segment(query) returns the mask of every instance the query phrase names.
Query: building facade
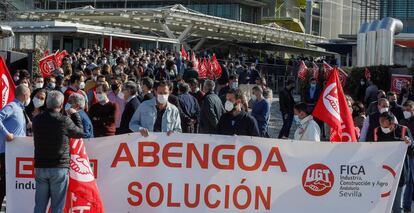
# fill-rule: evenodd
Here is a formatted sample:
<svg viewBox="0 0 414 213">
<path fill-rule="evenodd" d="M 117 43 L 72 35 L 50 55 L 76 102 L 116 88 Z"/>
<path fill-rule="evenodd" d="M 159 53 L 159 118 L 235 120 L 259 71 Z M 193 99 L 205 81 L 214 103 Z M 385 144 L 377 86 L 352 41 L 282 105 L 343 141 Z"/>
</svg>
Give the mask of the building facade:
<svg viewBox="0 0 414 213">
<path fill-rule="evenodd" d="M 406 33 L 414 33 L 414 1 L 410 0 L 380 0 L 380 18 L 389 17 L 391 17 L 396 18 L 402 21 L 404 25 L 403 31 L 401 32 Z"/>
</svg>

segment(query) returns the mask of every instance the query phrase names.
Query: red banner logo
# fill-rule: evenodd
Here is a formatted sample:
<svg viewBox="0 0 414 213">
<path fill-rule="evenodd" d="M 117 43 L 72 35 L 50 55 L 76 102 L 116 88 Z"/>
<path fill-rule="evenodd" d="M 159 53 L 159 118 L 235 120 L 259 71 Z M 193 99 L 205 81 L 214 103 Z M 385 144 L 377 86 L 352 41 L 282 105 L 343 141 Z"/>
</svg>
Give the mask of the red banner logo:
<svg viewBox="0 0 414 213">
<path fill-rule="evenodd" d="M 305 191 L 311 195 L 316 196 L 322 196 L 326 194 L 330 191 L 333 186 L 334 182 L 334 177 L 333 173 L 330 169 L 330 168 L 323 164 L 314 164 L 305 169 L 305 170 L 302 177 L 302 184 Z"/>
</svg>

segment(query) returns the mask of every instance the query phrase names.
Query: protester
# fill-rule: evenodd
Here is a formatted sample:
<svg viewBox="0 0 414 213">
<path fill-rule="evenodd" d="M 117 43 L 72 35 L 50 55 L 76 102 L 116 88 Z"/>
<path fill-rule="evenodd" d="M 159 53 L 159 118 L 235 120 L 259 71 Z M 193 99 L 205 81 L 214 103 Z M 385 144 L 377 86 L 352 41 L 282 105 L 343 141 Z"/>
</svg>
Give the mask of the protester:
<svg viewBox="0 0 414 213">
<path fill-rule="evenodd" d="M 378 98 L 374 101 L 370 103 L 368 103 L 368 106 L 366 110 L 366 114 L 368 115 L 372 114 L 376 112 L 378 112 L 378 106 L 377 108 L 378 102 L 378 100 L 382 98 L 386 98 L 386 94 L 384 90 L 378 90 L 377 97 Z"/>
<path fill-rule="evenodd" d="M 221 116 L 217 125 L 217 134 L 226 135 L 235 135 L 256 136 L 260 136 L 256 121 L 254 118 L 244 111 L 242 109 L 242 105 L 243 95 L 241 91 L 232 89 L 227 92 L 226 99 L 225 107 L 226 113 Z"/>
<path fill-rule="evenodd" d="M 64 92 L 65 101 L 63 102 L 66 104 L 69 97 L 72 93 L 78 93 L 84 95 L 84 94 L 81 90 L 85 88 L 84 77 L 82 74 L 78 73 L 71 74 L 69 82 L 70 84 Z"/>
<path fill-rule="evenodd" d="M 407 152 L 408 159 L 411 172 L 409 174 L 409 179 L 405 182 L 407 182 L 403 197 L 403 206 L 404 212 L 411 212 L 412 200 L 413 196 L 414 180 L 413 182 L 414 174 L 414 163 L 413 150 L 408 149 Z M 403 109 L 404 119 L 401 120 L 401 125 L 405 126 L 409 129 L 411 133 L 414 132 L 414 101 L 408 100 L 403 105 Z"/>
<path fill-rule="evenodd" d="M 380 126 L 379 119 L 380 115 L 385 112 L 389 112 L 389 104 L 388 100 L 384 98 L 380 98 L 377 103 L 378 103 L 377 108 L 378 106 L 378 112 L 373 113 L 367 116 L 364 122 L 362 127 L 360 136 L 359 141 L 363 142 L 365 141 L 369 141 L 367 142 L 373 141 L 373 131 L 376 127 Z M 396 120 L 394 122 L 398 123 Z"/>
<path fill-rule="evenodd" d="M 33 90 L 38 89 L 42 89 L 44 86 L 44 78 L 40 76 L 34 78 Z"/>
<path fill-rule="evenodd" d="M 26 121 L 25 116 L 24 109 L 30 102 L 30 91 L 27 86 L 22 84 L 15 88 L 15 98 L 13 102 L 11 102 L 3 107 L 0 112 L 0 203 L 3 203 L 4 198 L 6 194 L 6 172 L 5 155 L 5 151 L 6 141 L 11 141 L 17 136 L 26 136 Z"/>
<path fill-rule="evenodd" d="M 152 79 L 148 77 L 144 77 L 142 81 L 142 87 L 143 91 L 142 96 L 138 99 L 142 102 L 152 99 L 154 97 L 153 95 L 153 91 L 154 83 L 153 79 Z"/>
<path fill-rule="evenodd" d="M 108 93 L 108 100 L 116 105 L 115 120 L 116 128 L 119 129 L 121 120 L 121 117 L 125 107 L 126 102 L 124 98 L 124 93 L 121 92 L 123 85 L 121 79 L 117 78 L 113 78 L 111 81 L 111 87 L 109 92 Z"/>
<path fill-rule="evenodd" d="M 310 80 L 309 87 L 305 90 L 304 101 L 307 104 L 308 108 L 308 112 L 312 112 L 318 99 L 321 92 L 321 88 L 317 85 L 317 83 L 316 79 L 312 78 Z"/>
<path fill-rule="evenodd" d="M 200 107 L 196 98 L 189 94 L 190 86 L 186 83 L 182 83 L 180 84 L 179 85 L 179 97 L 178 95 L 180 105 L 182 110 L 181 118 L 181 122 L 182 132 L 185 133 L 197 133 L 200 114 Z"/>
<path fill-rule="evenodd" d="M 224 104 L 226 100 L 226 96 L 227 92 L 231 89 L 238 89 L 238 81 L 237 76 L 233 75 L 232 74 L 229 78 L 228 84 L 220 89 L 218 95 L 222 101 L 223 105 Z"/>
<path fill-rule="evenodd" d="M 96 90 L 97 86 L 104 84 L 107 84 L 106 77 L 102 75 L 98 75 L 94 81 L 94 87 L 89 89 L 86 94 L 87 94 L 87 98 L 89 101 L 88 108 L 89 108 L 93 105 L 97 103 L 98 103 Z"/>
<path fill-rule="evenodd" d="M 293 110 L 295 103 L 294 99 L 292 95 L 292 92 L 295 87 L 295 82 L 292 80 L 288 80 L 284 89 L 279 92 L 279 98 L 280 110 L 282 115 L 283 123 L 282 129 L 280 130 L 278 138 L 286 139 L 289 138 L 290 130 L 292 125 L 294 113 Z"/>
<path fill-rule="evenodd" d="M 260 86 L 256 86 L 252 88 L 252 108 L 251 115 L 256 119 L 258 126 L 259 132 L 261 137 L 270 137 L 268 133 L 268 125 L 270 118 L 270 103 L 264 98 L 262 89 Z"/>
<path fill-rule="evenodd" d="M 321 131 L 319 125 L 313 120 L 313 116 L 309 114 L 309 109 L 306 103 L 299 103 L 294 106 L 294 119 L 299 125 L 294 134 L 294 140 L 309 141 L 320 142 Z"/>
<path fill-rule="evenodd" d="M 184 72 L 183 76 L 183 80 L 188 83 L 189 83 L 190 79 L 198 79 L 199 75 L 197 71 L 194 70 L 194 66 L 193 62 L 189 61 L 187 64 L 187 68 Z"/>
<path fill-rule="evenodd" d="M 115 135 L 116 131 L 115 117 L 116 109 L 116 104 L 110 102 L 107 96 L 109 89 L 108 84 L 103 84 L 96 87 L 97 99 L 98 103 L 92 105 L 89 111 L 89 116 L 92 121 L 94 136 L 99 137 L 110 136 Z"/>
<path fill-rule="evenodd" d="M 45 111 L 46 109 L 45 101 L 47 96 L 47 90 L 43 89 L 37 89 L 33 91 L 31 98 L 31 102 L 25 109 L 25 111 L 29 119 L 31 120 L 36 116 Z"/>
<path fill-rule="evenodd" d="M 390 107 L 389 111 L 395 116 L 398 121 L 402 120 L 404 118 L 403 111 L 402 107 L 397 104 L 397 97 L 396 93 L 390 91 L 390 92 L 387 93 L 387 98 L 389 102 L 390 106 Z"/>
<path fill-rule="evenodd" d="M 220 119 L 224 112 L 224 108 L 220 99 L 214 92 L 215 85 L 214 81 L 208 80 L 207 79 L 204 83 L 203 90 L 205 94 L 203 102 L 200 111 L 200 120 L 199 133 L 208 134 L 214 134 L 216 131 L 217 125 Z"/>
<path fill-rule="evenodd" d="M 151 99 L 140 104 L 140 105 L 134 114 L 129 124 L 129 128 L 134 132 L 140 132 L 142 136 L 147 137 L 149 134 L 149 132 L 166 132 L 168 136 L 175 132 L 181 132 L 181 121 L 179 111 L 177 107 L 167 101 L 170 94 L 170 90 L 169 85 L 166 81 L 160 81 L 156 87 L 156 98 Z"/>
<path fill-rule="evenodd" d="M 87 113 L 84 111 L 85 107 L 85 100 L 84 96 L 77 93 L 73 93 L 73 94 L 69 96 L 68 103 L 66 103 L 64 107 L 65 111 L 69 110 L 70 108 L 75 109 L 78 113 L 81 119 L 82 124 L 84 133 L 83 138 L 92 138 L 94 137 L 93 130 L 93 126 L 91 121 Z"/>
<path fill-rule="evenodd" d="M 101 68 L 97 66 L 92 69 L 92 75 L 90 79 L 86 80 L 85 84 L 85 88 L 84 89 L 87 94 L 89 90 L 96 88 L 98 80 L 98 76 L 102 75 L 101 74 Z"/>
<path fill-rule="evenodd" d="M 364 99 L 366 105 L 368 105 L 372 102 L 376 101 L 377 99 L 378 91 L 378 87 L 370 80 L 367 81 L 367 86 Z"/>
<path fill-rule="evenodd" d="M 375 142 L 386 142 L 395 141 L 397 142 L 404 141 L 405 143 L 410 145 L 408 149 L 407 154 L 404 161 L 403 167 L 398 186 L 397 190 L 395 194 L 394 202 L 392 208 L 392 212 L 403 212 L 403 205 L 402 207 L 403 200 L 404 186 L 409 183 L 410 175 L 409 158 L 412 158 L 412 153 L 413 149 L 412 142 L 412 138 L 410 130 L 405 126 L 399 125 L 394 122 L 396 118 L 392 113 L 387 111 L 382 113 L 379 118 L 380 126 L 375 128 L 373 131 L 374 139 Z"/>
<path fill-rule="evenodd" d="M 202 106 L 202 104 L 205 94 L 204 92 L 200 90 L 198 80 L 193 78 L 189 80 L 189 84 L 191 89 L 190 94 L 196 98 L 200 107 Z"/>
<path fill-rule="evenodd" d="M 260 80 L 260 74 L 258 70 L 256 69 L 256 65 L 257 64 L 253 63 L 250 65 L 249 78 L 249 84 L 256 84 L 256 82 L 259 78 Z"/>
<path fill-rule="evenodd" d="M 362 102 L 356 102 L 352 104 L 352 114 L 353 118 L 354 126 L 359 128 L 361 130 L 363 126 L 363 124 L 366 118 L 365 108 Z"/>
<path fill-rule="evenodd" d="M 129 129 L 129 124 L 133 116 L 133 115 L 139 106 L 140 102 L 136 95 L 137 93 L 137 84 L 131 81 L 129 81 L 123 85 L 122 91 L 126 104 L 123 112 L 121 118 L 120 126 L 118 130 L 117 134 L 124 134 L 133 132 Z"/>
<path fill-rule="evenodd" d="M 84 134 L 80 117 L 76 110 L 72 108 L 65 111 L 71 117 L 65 116 L 60 113 L 63 107 L 64 97 L 59 91 L 53 91 L 48 94 L 46 101 L 47 111 L 35 117 L 33 121 L 34 157 L 35 176 L 36 186 L 34 213 L 45 213 L 50 199 L 50 207 L 52 213 L 62 212 L 65 203 L 66 193 L 68 187 L 70 159 L 69 138 L 82 138 Z"/>
</svg>

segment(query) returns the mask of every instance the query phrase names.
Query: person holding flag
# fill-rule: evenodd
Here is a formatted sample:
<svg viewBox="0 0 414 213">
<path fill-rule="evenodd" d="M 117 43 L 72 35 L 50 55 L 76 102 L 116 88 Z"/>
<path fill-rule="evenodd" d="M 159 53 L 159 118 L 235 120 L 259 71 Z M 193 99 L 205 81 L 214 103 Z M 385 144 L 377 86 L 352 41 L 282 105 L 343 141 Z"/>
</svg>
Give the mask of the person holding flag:
<svg viewBox="0 0 414 213">
<path fill-rule="evenodd" d="M 339 78 L 339 73 L 338 68 L 334 67 L 330 74 L 327 82 L 316 105 L 312 115 L 317 118 L 329 125 L 331 129 L 330 140 L 332 142 L 356 142 L 357 140 L 356 133 L 350 110 L 345 95 L 343 91 L 341 82 Z"/>
</svg>

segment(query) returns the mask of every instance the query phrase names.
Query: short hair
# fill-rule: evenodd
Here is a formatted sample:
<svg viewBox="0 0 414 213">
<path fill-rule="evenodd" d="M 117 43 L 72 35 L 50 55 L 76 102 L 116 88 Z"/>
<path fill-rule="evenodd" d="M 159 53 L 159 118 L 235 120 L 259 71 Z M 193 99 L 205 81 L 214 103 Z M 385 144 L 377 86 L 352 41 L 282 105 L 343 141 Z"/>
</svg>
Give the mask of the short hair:
<svg viewBox="0 0 414 213">
<path fill-rule="evenodd" d="M 389 121 L 390 123 L 394 123 L 395 118 L 393 114 L 390 112 L 384 112 L 380 114 L 380 119 L 384 119 Z"/>
<path fill-rule="evenodd" d="M 391 91 L 390 91 L 388 92 L 387 93 L 387 97 L 393 96 L 397 94 Z"/>
<path fill-rule="evenodd" d="M 210 80 L 206 80 L 204 83 L 204 85 L 208 91 L 213 91 L 215 87 L 215 85 L 214 81 Z"/>
<path fill-rule="evenodd" d="M 193 68 L 194 66 L 193 62 L 192 61 L 188 61 L 187 65 L 189 68 Z"/>
<path fill-rule="evenodd" d="M 146 86 L 148 89 L 152 89 L 154 87 L 154 83 L 153 79 L 152 79 L 148 77 L 144 77 L 142 81 L 142 85 Z"/>
<path fill-rule="evenodd" d="M 106 79 L 106 76 L 104 75 L 98 75 L 97 78 L 97 80 L 104 78 Z"/>
<path fill-rule="evenodd" d="M 189 84 L 185 83 L 180 83 L 178 86 L 179 91 L 182 93 L 186 93 L 190 91 L 190 87 Z"/>
<path fill-rule="evenodd" d="M 97 87 L 97 88 L 102 87 L 102 91 L 106 93 L 109 91 L 109 86 L 107 82 L 106 82 L 102 84 L 99 84 Z"/>
<path fill-rule="evenodd" d="M 409 107 L 413 109 L 414 109 L 414 101 L 410 100 L 408 100 L 402 105 L 405 107 Z"/>
<path fill-rule="evenodd" d="M 197 86 L 198 84 L 198 83 L 197 79 L 193 78 L 191 78 L 188 80 L 188 84 L 191 86 Z"/>
<path fill-rule="evenodd" d="M 286 87 L 288 85 L 295 84 L 295 81 L 291 79 L 288 79 L 286 82 Z"/>
<path fill-rule="evenodd" d="M 389 103 L 389 101 L 385 98 L 381 98 L 379 99 L 378 100 L 378 106 L 385 102 Z"/>
<path fill-rule="evenodd" d="M 309 114 L 308 109 L 308 107 L 306 103 L 300 102 L 301 103 L 297 103 L 294 107 L 294 109 L 295 109 L 300 112 L 306 112 L 304 113 Z"/>
<path fill-rule="evenodd" d="M 239 89 L 231 89 L 226 93 L 228 94 L 232 94 L 234 95 L 236 100 L 244 100 L 244 96 L 242 91 Z"/>
<path fill-rule="evenodd" d="M 17 86 L 15 90 L 15 96 L 17 97 L 21 97 L 25 94 L 29 94 L 30 96 L 30 90 L 26 85 L 22 84 L 21 84 Z"/>
<path fill-rule="evenodd" d="M 263 89 L 259 86 L 255 86 L 251 89 L 254 91 L 261 92 L 259 93 L 263 94 Z"/>
<path fill-rule="evenodd" d="M 138 87 L 136 83 L 131 81 L 129 81 L 125 83 L 123 87 L 125 91 L 126 90 L 128 91 L 130 95 L 135 95 L 137 93 L 137 89 Z"/>
<path fill-rule="evenodd" d="M 80 73 L 73 73 L 70 78 L 69 82 L 71 85 L 77 81 L 80 81 L 82 76 Z"/>
<path fill-rule="evenodd" d="M 164 87 L 165 86 L 169 88 L 167 89 L 170 89 L 170 85 L 169 82 L 168 82 L 164 80 L 160 80 L 162 81 L 158 81 L 156 84 L 155 88 L 158 89 L 160 87 Z"/>
<path fill-rule="evenodd" d="M 229 80 L 237 80 L 237 76 L 235 75 L 230 75 L 229 78 Z"/>
<path fill-rule="evenodd" d="M 46 105 L 48 109 L 60 109 L 58 108 L 62 107 L 64 101 L 64 97 L 62 93 L 59 91 L 52 91 L 48 93 L 46 100 Z"/>
<path fill-rule="evenodd" d="M 73 93 L 69 96 L 68 100 L 71 101 L 72 101 L 76 104 L 79 104 L 80 108 L 83 109 L 85 108 L 85 97 L 82 95 L 78 93 Z"/>
</svg>

